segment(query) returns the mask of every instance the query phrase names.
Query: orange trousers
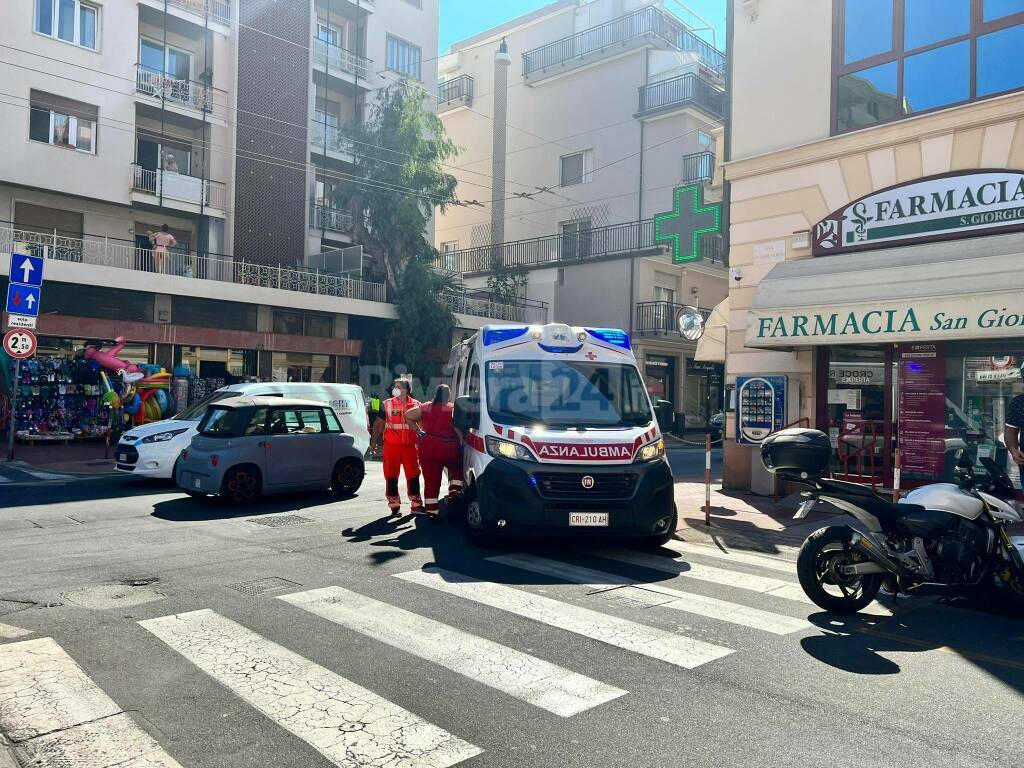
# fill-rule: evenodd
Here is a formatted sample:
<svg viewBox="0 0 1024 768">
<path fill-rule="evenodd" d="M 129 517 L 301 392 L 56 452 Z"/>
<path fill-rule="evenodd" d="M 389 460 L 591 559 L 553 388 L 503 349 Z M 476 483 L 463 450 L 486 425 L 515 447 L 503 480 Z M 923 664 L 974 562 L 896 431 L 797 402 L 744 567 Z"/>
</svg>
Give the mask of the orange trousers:
<svg viewBox="0 0 1024 768">
<path fill-rule="evenodd" d="M 412 511 L 419 511 L 424 507 L 420 493 L 419 475 L 420 471 L 416 443 L 402 444 L 385 441 L 383 451 L 383 471 L 386 483 L 386 495 L 389 508 L 394 512 L 399 510 L 401 506 L 401 499 L 399 495 L 398 484 L 400 473 L 404 470 L 410 503 Z"/>
</svg>

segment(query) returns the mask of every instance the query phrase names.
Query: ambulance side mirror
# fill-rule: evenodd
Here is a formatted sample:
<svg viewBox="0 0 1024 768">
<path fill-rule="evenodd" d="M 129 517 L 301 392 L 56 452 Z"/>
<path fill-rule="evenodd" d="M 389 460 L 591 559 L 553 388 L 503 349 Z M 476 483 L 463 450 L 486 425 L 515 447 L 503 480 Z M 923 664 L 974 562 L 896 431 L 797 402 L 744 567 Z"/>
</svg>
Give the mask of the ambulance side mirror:
<svg viewBox="0 0 1024 768">
<path fill-rule="evenodd" d="M 464 432 L 473 429 L 479 428 L 480 416 L 480 402 L 479 397 L 471 396 L 461 396 L 456 398 L 454 403 L 453 422 L 458 429 Z"/>
</svg>

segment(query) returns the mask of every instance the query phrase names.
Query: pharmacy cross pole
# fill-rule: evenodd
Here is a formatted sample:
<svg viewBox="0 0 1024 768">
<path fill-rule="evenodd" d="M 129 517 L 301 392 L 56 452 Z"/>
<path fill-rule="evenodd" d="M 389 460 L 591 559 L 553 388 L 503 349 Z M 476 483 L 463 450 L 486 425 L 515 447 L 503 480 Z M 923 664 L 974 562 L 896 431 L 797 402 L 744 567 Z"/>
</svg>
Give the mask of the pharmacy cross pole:
<svg viewBox="0 0 1024 768">
<path fill-rule="evenodd" d="M 705 203 L 703 197 L 703 185 L 690 185 L 674 189 L 673 195 L 674 206 L 672 211 L 656 215 L 654 221 L 654 243 L 667 242 L 671 244 L 673 263 L 684 263 L 701 259 L 699 243 L 702 236 L 708 234 L 716 234 L 721 232 L 721 203 Z"/>
</svg>

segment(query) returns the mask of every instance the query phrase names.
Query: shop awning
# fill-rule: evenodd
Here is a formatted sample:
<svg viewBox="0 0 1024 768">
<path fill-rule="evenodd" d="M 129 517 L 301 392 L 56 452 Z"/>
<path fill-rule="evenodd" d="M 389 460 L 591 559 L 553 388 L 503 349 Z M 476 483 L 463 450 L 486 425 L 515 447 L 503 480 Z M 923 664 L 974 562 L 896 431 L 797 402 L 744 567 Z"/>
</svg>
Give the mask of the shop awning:
<svg viewBox="0 0 1024 768">
<path fill-rule="evenodd" d="M 778 264 L 761 280 L 748 316 L 745 345 L 749 347 L 790 348 L 810 345 L 929 341 L 1018 336 L 1024 333 L 1024 233 L 994 236 L 791 261 Z"/>
<path fill-rule="evenodd" d="M 727 337 L 728 333 L 729 301 L 728 297 L 713 308 L 705 324 L 705 331 L 697 343 L 694 359 L 702 362 L 725 363 Z"/>
</svg>

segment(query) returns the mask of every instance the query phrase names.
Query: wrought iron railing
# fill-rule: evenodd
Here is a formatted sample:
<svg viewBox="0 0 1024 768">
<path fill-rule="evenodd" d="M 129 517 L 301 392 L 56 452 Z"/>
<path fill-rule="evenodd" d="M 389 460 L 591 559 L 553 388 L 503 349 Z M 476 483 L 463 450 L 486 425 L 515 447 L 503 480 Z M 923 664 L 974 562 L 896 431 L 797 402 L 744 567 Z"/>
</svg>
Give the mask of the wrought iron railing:
<svg viewBox="0 0 1024 768">
<path fill-rule="evenodd" d="M 314 229 L 320 229 L 343 233 L 350 233 L 353 228 L 353 218 L 350 210 L 336 208 L 310 201 L 311 225 Z"/>
<path fill-rule="evenodd" d="M 320 122 L 312 122 L 310 137 L 313 146 L 329 151 L 347 154 L 354 154 L 355 143 L 346 134 L 344 130 L 339 127 Z"/>
<path fill-rule="evenodd" d="M 672 15 L 655 6 L 647 6 L 612 20 L 526 52 L 522 56 L 524 78 L 555 66 L 647 36 L 658 37 L 677 49 L 695 53 L 703 67 L 719 76 L 725 72 L 725 54 L 703 40 Z"/>
<path fill-rule="evenodd" d="M 313 61 L 316 68 L 325 68 L 329 70 L 342 71 L 365 80 L 369 74 L 371 61 L 356 53 L 318 38 L 313 38 Z"/>
<path fill-rule="evenodd" d="M 724 117 L 725 101 L 725 92 L 703 77 L 692 73 L 682 75 L 639 86 L 639 98 L 638 113 L 642 114 L 685 105 L 693 105 L 720 119 Z"/>
<path fill-rule="evenodd" d="M 470 106 L 473 100 L 474 90 L 474 79 L 468 75 L 461 75 L 437 84 L 437 104 L 439 109 L 445 106 Z"/>
<path fill-rule="evenodd" d="M 678 321 L 679 316 L 688 305 L 666 301 L 647 301 L 635 303 L 635 320 L 634 327 L 636 332 L 642 334 L 650 333 L 657 334 L 679 334 Z M 710 310 L 698 308 L 706 321 L 710 314 Z"/>
<path fill-rule="evenodd" d="M 226 119 L 227 115 L 227 95 L 202 83 L 186 80 L 175 79 L 159 71 L 139 64 L 136 68 L 136 91 L 147 96 L 165 100 L 177 106 L 208 113 L 213 116 Z"/>
<path fill-rule="evenodd" d="M 389 302 L 385 283 L 360 280 L 335 273 L 292 266 L 256 264 L 221 254 L 207 254 L 179 249 L 161 252 L 151 247 L 144 248 L 128 241 L 93 236 L 69 237 L 57 231 L 45 232 L 0 226 L 0 254 L 9 254 L 17 248 L 41 258 L 194 279 L 211 280 L 253 287 L 261 287 L 383 303 Z M 486 291 L 463 291 L 447 293 L 443 299 L 452 311 L 462 314 L 514 322 L 544 323 L 547 319 L 547 303 L 523 299 L 513 304 L 494 301 Z"/>
<path fill-rule="evenodd" d="M 682 182 L 685 184 L 710 182 L 714 178 L 715 166 L 715 157 L 714 153 L 706 151 L 685 155 L 682 159 Z"/>
<path fill-rule="evenodd" d="M 149 169 L 133 164 L 133 189 L 155 195 L 164 199 L 184 202 L 220 210 L 227 210 L 227 187 L 222 183 L 174 172 Z"/>
</svg>

